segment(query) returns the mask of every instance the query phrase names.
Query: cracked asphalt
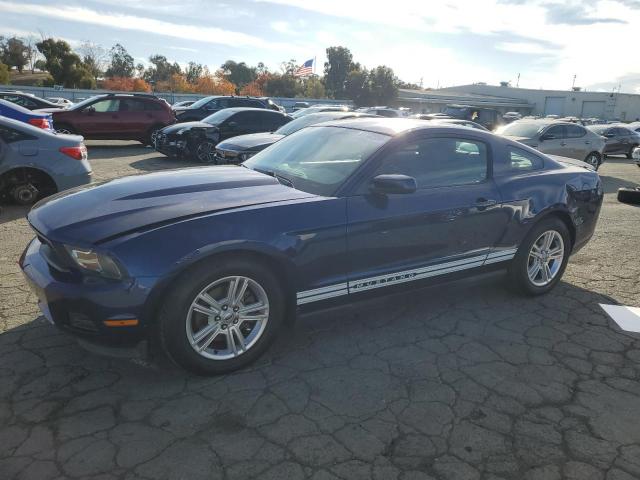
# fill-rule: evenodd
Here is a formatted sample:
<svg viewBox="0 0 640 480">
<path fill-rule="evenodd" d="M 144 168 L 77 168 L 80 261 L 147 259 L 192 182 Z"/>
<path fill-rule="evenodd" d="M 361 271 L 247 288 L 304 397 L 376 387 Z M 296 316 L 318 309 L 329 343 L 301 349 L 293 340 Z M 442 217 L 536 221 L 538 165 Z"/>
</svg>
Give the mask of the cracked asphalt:
<svg viewBox="0 0 640 480">
<path fill-rule="evenodd" d="M 20 208 L 5 206 L 0 222 L 0 479 L 259 479 L 538 480 L 628 480 L 640 478 L 640 335 L 621 331 L 600 309 L 598 302 L 640 306 L 640 207 L 618 203 L 614 195 L 619 185 L 640 185 L 640 169 L 623 159 L 612 159 L 600 169 L 607 195 L 596 234 L 588 246 L 572 258 L 563 281 L 551 295 L 530 299 L 506 291 L 501 278 L 490 278 L 407 293 L 300 318 L 293 330 L 286 332 L 257 364 L 231 375 L 209 378 L 194 377 L 160 360 L 150 362 L 140 358 L 115 358 L 91 354 L 43 320 L 15 262 L 31 235 Z M 180 165 L 132 143 L 88 144 L 97 180 Z"/>
</svg>

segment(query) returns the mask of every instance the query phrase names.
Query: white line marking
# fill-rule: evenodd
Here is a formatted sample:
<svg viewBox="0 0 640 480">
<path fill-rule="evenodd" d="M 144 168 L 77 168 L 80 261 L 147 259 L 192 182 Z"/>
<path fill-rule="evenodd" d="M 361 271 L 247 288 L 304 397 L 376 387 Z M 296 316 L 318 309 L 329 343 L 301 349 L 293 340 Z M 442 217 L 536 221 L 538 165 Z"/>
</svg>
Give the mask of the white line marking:
<svg viewBox="0 0 640 480">
<path fill-rule="evenodd" d="M 640 333 L 640 308 L 636 307 L 600 304 L 601 308 L 614 320 L 621 329 L 626 331 Z"/>
</svg>

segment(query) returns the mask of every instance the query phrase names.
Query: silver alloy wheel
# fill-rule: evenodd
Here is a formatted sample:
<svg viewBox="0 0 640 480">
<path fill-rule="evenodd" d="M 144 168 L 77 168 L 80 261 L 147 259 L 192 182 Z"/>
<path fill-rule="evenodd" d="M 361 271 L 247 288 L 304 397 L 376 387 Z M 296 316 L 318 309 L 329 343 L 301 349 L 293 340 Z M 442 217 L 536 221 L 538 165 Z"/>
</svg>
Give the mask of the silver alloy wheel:
<svg viewBox="0 0 640 480">
<path fill-rule="evenodd" d="M 586 163 L 588 163 L 596 169 L 598 168 L 599 164 L 599 159 L 597 154 L 593 153 L 591 153 L 586 159 Z"/>
<path fill-rule="evenodd" d="M 533 244 L 529 253 L 527 265 L 527 271 L 529 279 L 534 286 L 543 287 L 551 283 L 558 273 L 561 267 L 564 257 L 564 242 L 560 233 L 554 230 L 550 230 L 541 234 Z"/>
<path fill-rule="evenodd" d="M 158 133 L 161 129 L 154 129 L 151 133 L 150 135 L 150 139 L 151 145 L 155 147 L 156 145 L 156 140 Z"/>
<path fill-rule="evenodd" d="M 205 141 L 198 144 L 196 151 L 196 155 L 199 161 L 203 163 L 216 163 L 216 156 L 215 145 L 211 142 Z"/>
<path fill-rule="evenodd" d="M 242 276 L 230 276 L 215 281 L 207 286 L 195 297 L 188 311 L 186 321 L 186 334 L 191 347 L 201 356 L 214 360 L 225 360 L 234 358 L 246 352 L 257 342 L 264 332 L 269 318 L 269 302 L 267 294 L 261 285 L 253 279 Z"/>
</svg>

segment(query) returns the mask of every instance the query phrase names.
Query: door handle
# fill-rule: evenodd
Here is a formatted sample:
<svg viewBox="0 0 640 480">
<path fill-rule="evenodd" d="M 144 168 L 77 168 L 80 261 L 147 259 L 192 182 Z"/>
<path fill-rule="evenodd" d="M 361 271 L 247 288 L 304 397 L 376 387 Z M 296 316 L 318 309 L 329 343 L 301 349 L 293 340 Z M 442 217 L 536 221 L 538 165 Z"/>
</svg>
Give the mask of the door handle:
<svg viewBox="0 0 640 480">
<path fill-rule="evenodd" d="M 482 209 L 492 206 L 496 205 L 497 201 L 493 199 L 478 198 L 474 204 L 475 207 Z"/>
</svg>

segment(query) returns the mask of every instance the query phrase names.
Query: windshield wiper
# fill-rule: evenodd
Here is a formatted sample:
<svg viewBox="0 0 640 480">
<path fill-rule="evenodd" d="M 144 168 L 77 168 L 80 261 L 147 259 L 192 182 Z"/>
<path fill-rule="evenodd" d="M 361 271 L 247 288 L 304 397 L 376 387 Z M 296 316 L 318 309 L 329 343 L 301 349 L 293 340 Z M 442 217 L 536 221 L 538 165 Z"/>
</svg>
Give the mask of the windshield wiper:
<svg viewBox="0 0 640 480">
<path fill-rule="evenodd" d="M 282 184 L 288 186 L 292 188 L 295 188 L 293 182 L 289 179 L 288 178 L 278 174 L 274 171 L 270 170 L 255 169 L 255 171 L 271 176 L 275 178 Z"/>
</svg>

